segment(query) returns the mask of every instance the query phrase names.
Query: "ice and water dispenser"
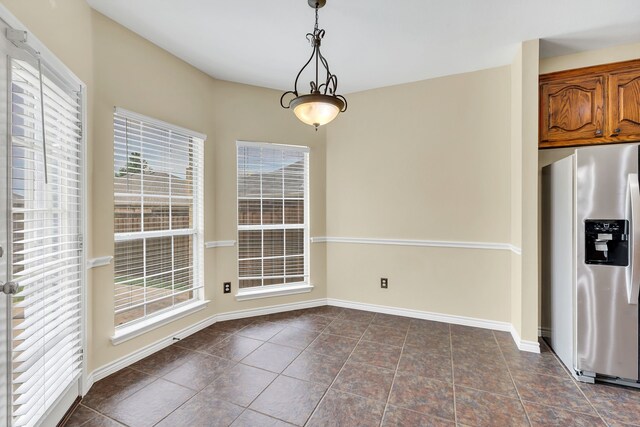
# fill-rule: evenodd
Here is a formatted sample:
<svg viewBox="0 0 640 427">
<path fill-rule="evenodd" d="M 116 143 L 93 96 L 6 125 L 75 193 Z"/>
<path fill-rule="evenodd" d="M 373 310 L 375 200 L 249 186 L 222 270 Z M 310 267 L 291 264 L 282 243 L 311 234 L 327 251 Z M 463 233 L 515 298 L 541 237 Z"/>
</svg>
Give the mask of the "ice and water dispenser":
<svg viewBox="0 0 640 427">
<path fill-rule="evenodd" d="M 626 220 L 585 220 L 585 262 L 588 264 L 593 264 L 619 266 L 628 266 L 629 260 L 629 250 L 628 246 L 629 232 L 629 222 Z"/>
</svg>

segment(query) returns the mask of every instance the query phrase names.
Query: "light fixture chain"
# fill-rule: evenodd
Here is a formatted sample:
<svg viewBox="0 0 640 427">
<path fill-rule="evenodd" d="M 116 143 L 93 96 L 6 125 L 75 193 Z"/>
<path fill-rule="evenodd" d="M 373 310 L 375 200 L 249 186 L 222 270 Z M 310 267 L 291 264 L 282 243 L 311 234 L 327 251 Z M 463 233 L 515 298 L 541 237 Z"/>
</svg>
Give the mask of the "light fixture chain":
<svg viewBox="0 0 640 427">
<path fill-rule="evenodd" d="M 318 12 L 319 8 L 318 7 L 318 3 L 316 3 L 315 12 L 315 20 L 314 33 L 316 33 L 317 32 L 319 27 L 318 22 L 318 18 L 319 14 Z"/>
</svg>

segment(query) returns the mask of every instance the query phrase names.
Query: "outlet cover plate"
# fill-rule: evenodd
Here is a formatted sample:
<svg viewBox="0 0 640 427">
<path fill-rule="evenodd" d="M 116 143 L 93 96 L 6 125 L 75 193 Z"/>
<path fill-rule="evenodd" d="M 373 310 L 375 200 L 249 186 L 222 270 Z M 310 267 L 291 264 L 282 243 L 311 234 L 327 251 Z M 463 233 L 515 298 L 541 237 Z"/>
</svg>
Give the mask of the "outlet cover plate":
<svg viewBox="0 0 640 427">
<path fill-rule="evenodd" d="M 223 293 L 228 294 L 226 293 L 231 293 L 231 282 L 224 282 L 223 285 Z"/>
</svg>

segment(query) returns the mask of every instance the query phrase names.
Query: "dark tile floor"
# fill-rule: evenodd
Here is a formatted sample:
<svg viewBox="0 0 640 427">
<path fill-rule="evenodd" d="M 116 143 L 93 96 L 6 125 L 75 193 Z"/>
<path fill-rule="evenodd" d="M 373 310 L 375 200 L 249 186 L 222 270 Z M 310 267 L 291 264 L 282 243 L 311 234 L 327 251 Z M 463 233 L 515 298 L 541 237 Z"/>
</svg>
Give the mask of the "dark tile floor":
<svg viewBox="0 0 640 427">
<path fill-rule="evenodd" d="M 640 391 L 610 386 L 577 384 L 542 342 L 542 354 L 520 353 L 507 333 L 327 306 L 311 309 L 218 323 L 126 368 L 95 384 L 67 422 L 66 427 L 119 426 L 273 426 L 523 426 L 623 426 L 640 425 Z"/>
</svg>

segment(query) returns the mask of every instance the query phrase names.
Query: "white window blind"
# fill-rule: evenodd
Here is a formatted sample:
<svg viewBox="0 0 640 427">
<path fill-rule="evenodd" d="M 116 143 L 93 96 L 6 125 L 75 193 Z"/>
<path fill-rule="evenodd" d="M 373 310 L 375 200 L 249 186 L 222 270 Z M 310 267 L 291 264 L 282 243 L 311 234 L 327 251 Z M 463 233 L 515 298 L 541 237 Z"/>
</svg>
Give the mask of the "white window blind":
<svg viewBox="0 0 640 427">
<path fill-rule="evenodd" d="M 45 75 L 42 79 L 38 68 L 20 60 L 12 59 L 10 63 L 10 175 L 10 235 L 11 279 L 19 284 L 18 293 L 12 296 L 12 350 L 11 354 L 12 390 L 12 417 L 15 427 L 36 425 L 44 414 L 73 382 L 78 380 L 81 369 L 81 303 L 83 272 L 83 257 L 81 236 L 82 218 L 82 166 L 81 105 L 80 88 L 68 89 Z M 43 92 L 45 141 L 42 134 L 41 82 Z"/>
<path fill-rule="evenodd" d="M 115 278 L 114 297 L 116 326 L 127 324 L 177 307 L 200 297 L 200 290 L 203 285 L 203 244 L 202 237 L 203 211 L 203 135 L 118 108 L 114 114 L 114 186 Z"/>
<path fill-rule="evenodd" d="M 242 142 L 237 144 L 238 230 L 239 288 L 243 288 L 304 282 L 308 281 L 308 149 L 304 147 Z"/>
</svg>

